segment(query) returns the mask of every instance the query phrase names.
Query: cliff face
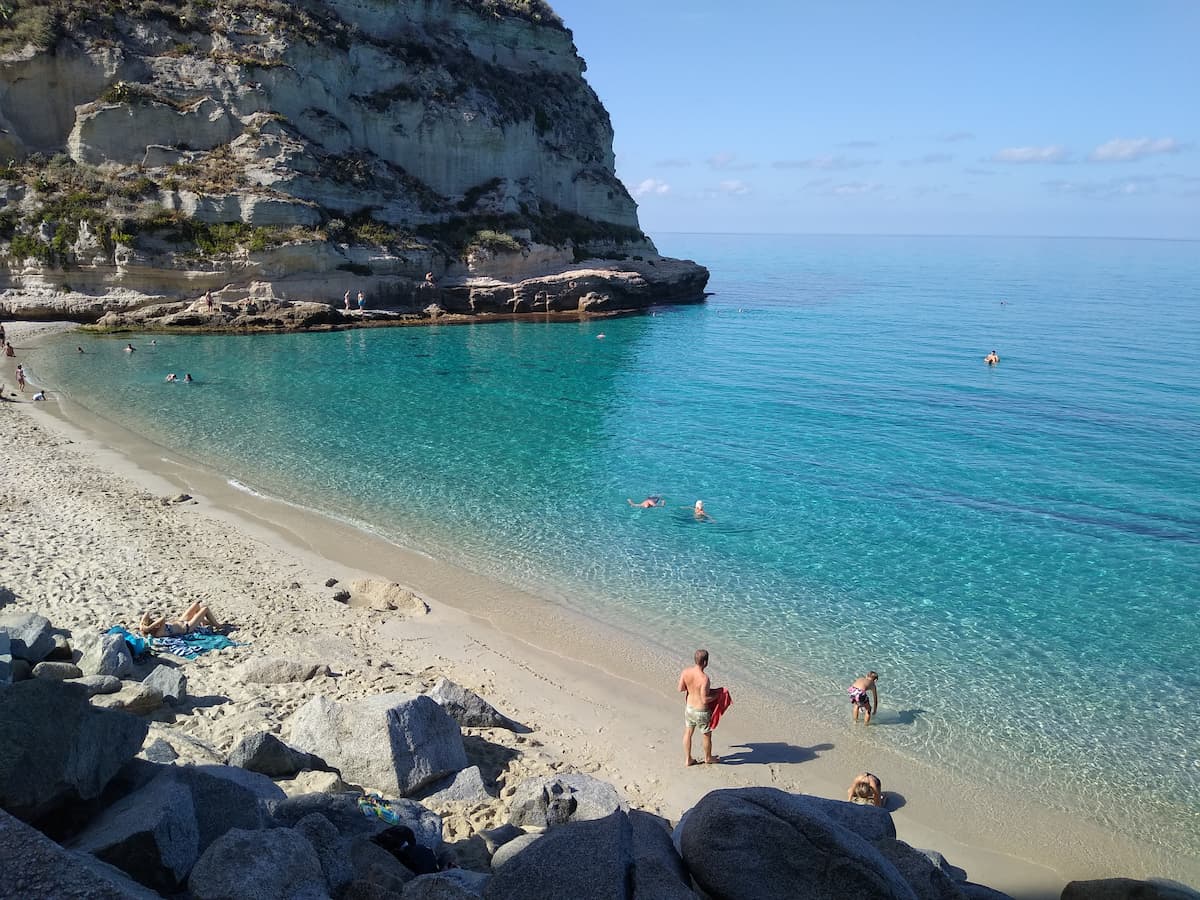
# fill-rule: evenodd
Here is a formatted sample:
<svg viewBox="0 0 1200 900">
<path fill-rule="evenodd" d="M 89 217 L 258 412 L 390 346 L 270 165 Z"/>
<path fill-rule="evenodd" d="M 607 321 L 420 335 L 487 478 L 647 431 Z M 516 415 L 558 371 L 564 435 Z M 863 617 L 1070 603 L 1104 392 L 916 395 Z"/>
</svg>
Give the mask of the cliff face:
<svg viewBox="0 0 1200 900">
<path fill-rule="evenodd" d="M 24 1 L 0 10 L 0 156 L 12 161 L 0 170 L 0 250 L 9 311 L 21 299 L 25 310 L 132 307 L 209 288 L 262 296 L 332 299 L 348 287 L 397 304 L 427 298 L 412 287 L 430 269 L 467 296 L 476 276 L 515 283 L 600 254 L 614 270 L 636 257 L 654 295 L 655 249 L 638 228 L 636 205 L 614 173 L 611 123 L 587 81 L 570 33 L 541 0 L 97 0 Z M 660 292 L 666 298 L 702 293 L 707 273 L 698 267 Z"/>
</svg>

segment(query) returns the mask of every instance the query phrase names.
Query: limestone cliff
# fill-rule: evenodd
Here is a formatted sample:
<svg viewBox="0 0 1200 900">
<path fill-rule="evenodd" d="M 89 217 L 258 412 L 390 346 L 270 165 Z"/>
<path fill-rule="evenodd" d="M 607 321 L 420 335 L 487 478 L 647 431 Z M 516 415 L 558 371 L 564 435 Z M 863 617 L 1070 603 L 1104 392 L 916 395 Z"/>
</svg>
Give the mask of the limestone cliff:
<svg viewBox="0 0 1200 900">
<path fill-rule="evenodd" d="M 542 0 L 12 0 L 0 6 L 0 119 L 0 250 L 0 313 L 97 317 L 214 290 L 220 299 L 296 299 L 339 302 L 344 290 L 366 291 L 374 305 L 474 312 L 627 308 L 702 297 L 708 272 L 695 264 L 661 259 L 638 225 L 636 205 L 615 175 L 610 118 L 588 84 L 570 32 Z M 435 287 L 421 284 L 427 271 L 435 273 Z M 587 271 L 585 280 L 570 277 L 575 266 Z"/>
</svg>

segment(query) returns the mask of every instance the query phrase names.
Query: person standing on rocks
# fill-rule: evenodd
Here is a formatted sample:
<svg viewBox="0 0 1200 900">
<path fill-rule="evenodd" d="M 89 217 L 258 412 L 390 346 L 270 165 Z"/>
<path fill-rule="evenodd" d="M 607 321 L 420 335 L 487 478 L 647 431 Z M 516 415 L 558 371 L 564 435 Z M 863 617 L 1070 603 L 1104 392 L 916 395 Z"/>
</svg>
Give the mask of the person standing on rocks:
<svg viewBox="0 0 1200 900">
<path fill-rule="evenodd" d="M 365 308 L 365 297 L 363 292 L 359 291 L 357 295 L 357 303 L 359 312 L 362 313 Z"/>
<path fill-rule="evenodd" d="M 683 670 L 678 683 L 678 691 L 686 692 L 685 715 L 685 729 L 683 739 L 685 750 L 685 766 L 697 765 L 699 761 L 692 757 L 692 743 L 695 730 L 699 728 L 701 732 L 705 764 L 720 763 L 720 758 L 712 754 L 712 728 L 710 724 L 711 711 L 709 704 L 715 692 L 705 671 L 709 662 L 708 650 L 698 648 L 694 655 L 694 665 Z"/>
<path fill-rule="evenodd" d="M 871 671 L 866 675 L 857 679 L 847 688 L 853 709 L 854 723 L 858 722 L 860 711 L 865 712 L 865 725 L 869 725 L 873 710 L 877 711 L 879 702 L 877 693 L 876 682 L 879 676 L 876 672 Z"/>
<path fill-rule="evenodd" d="M 351 295 L 349 290 L 347 290 L 344 295 L 344 311 L 350 311 L 351 309 L 350 302 L 351 304 Z"/>
</svg>

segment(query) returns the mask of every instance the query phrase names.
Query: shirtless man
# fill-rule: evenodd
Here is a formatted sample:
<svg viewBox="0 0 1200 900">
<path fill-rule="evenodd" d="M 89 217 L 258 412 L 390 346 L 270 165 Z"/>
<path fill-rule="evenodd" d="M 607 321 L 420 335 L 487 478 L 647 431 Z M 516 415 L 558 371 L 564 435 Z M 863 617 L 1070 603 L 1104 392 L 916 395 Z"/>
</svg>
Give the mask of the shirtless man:
<svg viewBox="0 0 1200 900">
<path fill-rule="evenodd" d="M 646 508 L 652 508 L 664 506 L 665 502 L 661 496 L 651 495 L 639 503 L 635 503 L 631 498 L 627 498 L 627 502 L 631 507 Z"/>
<path fill-rule="evenodd" d="M 858 722 L 860 710 L 865 712 L 865 725 L 869 725 L 873 710 L 877 711 L 879 703 L 876 686 L 878 674 L 871 670 L 867 675 L 856 679 L 848 689 L 851 705 L 852 703 L 854 722 Z"/>
<path fill-rule="evenodd" d="M 985 363 L 990 366 L 995 366 L 1000 360 L 996 350 L 993 349 L 984 359 Z"/>
<path fill-rule="evenodd" d="M 695 665 L 682 670 L 677 689 L 681 692 L 686 692 L 684 745 L 685 749 L 686 767 L 698 764 L 691 754 L 693 735 L 697 728 L 701 730 L 705 764 L 719 763 L 721 758 L 712 755 L 712 729 L 710 725 L 710 711 L 708 704 L 713 692 L 709 677 L 705 672 L 709 659 L 708 650 L 698 649 L 694 655 Z"/>
</svg>

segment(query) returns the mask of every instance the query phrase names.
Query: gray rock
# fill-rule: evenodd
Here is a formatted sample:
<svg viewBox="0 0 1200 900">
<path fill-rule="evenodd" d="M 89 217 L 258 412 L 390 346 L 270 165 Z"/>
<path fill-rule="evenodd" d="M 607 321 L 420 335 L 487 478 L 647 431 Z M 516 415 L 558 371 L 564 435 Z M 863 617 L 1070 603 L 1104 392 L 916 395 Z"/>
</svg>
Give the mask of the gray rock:
<svg viewBox="0 0 1200 900">
<path fill-rule="evenodd" d="M 276 784 L 290 797 L 297 797 L 308 794 L 338 794 L 350 791 L 351 787 L 344 782 L 336 772 L 326 771 L 304 771 L 290 779 L 277 779 Z"/>
<path fill-rule="evenodd" d="M 482 897 L 490 876 L 462 869 L 451 869 L 442 872 L 418 876 L 406 885 L 402 896 L 404 900 L 475 900 Z"/>
<path fill-rule="evenodd" d="M 6 629 L 0 628 L 0 687 L 7 685 L 12 683 L 12 658 L 10 640 L 8 633 Z"/>
<path fill-rule="evenodd" d="M 263 831 L 249 831 L 234 828 L 216 840 L 202 855 L 189 876 L 188 886 L 195 900 L 266 900 L 270 898 L 286 898 L 290 900 L 326 900 L 329 896 L 323 874 L 313 847 L 303 836 L 289 829 L 274 829 Z"/>
<path fill-rule="evenodd" d="M 69 641 L 63 634 L 52 634 L 52 639 L 54 643 L 52 650 L 47 654 L 43 661 L 64 662 L 73 662 L 73 653 L 71 645 Z"/>
<path fill-rule="evenodd" d="M 39 832 L 0 810 L 0 870 L 3 874 L 0 884 L 0 895 L 24 898 L 54 898 L 58 900 L 160 900 L 158 894 L 133 881 L 118 870 L 86 854 L 76 853 L 65 849 Z"/>
<path fill-rule="evenodd" d="M 478 833 L 485 846 L 489 856 L 494 856 L 498 849 L 526 832 L 516 826 L 507 823 L 496 828 L 485 830 Z"/>
<path fill-rule="evenodd" d="M 494 873 L 506 865 L 514 858 L 543 836 L 543 833 L 522 833 L 506 842 L 496 850 L 491 859 L 491 866 Z"/>
<path fill-rule="evenodd" d="M 442 806 L 452 802 L 477 804 L 494 799 L 484 783 L 479 766 L 471 766 L 455 774 L 437 782 L 422 791 L 420 799 L 423 804 L 432 807 Z"/>
<path fill-rule="evenodd" d="M 886 839 L 875 843 L 876 848 L 900 873 L 908 883 L 920 900 L 963 900 L 963 896 L 954 881 L 938 868 L 924 852 L 913 848 L 905 842 L 894 839 Z"/>
<path fill-rule="evenodd" d="M 966 900 L 1014 900 L 1010 896 L 994 889 L 967 881 L 957 883 L 959 891 Z"/>
<path fill-rule="evenodd" d="M 664 819 L 641 810 L 633 810 L 628 813 L 632 830 L 634 861 L 633 893 L 635 897 L 659 900 L 695 900 L 696 895 L 691 888 L 691 879 L 672 841 L 669 823 Z"/>
<path fill-rule="evenodd" d="M 319 674 L 328 674 L 328 667 L 316 661 L 301 661 L 279 658 L 259 657 L 247 661 L 235 669 L 234 677 L 242 683 L 278 684 L 300 682 L 309 680 Z"/>
<path fill-rule="evenodd" d="M 525 730 L 521 725 L 498 711 L 490 704 L 474 693 L 442 677 L 433 686 L 428 695 L 444 708 L 459 725 L 465 727 L 495 727 L 518 731 Z"/>
<path fill-rule="evenodd" d="M 402 893 L 387 889 L 373 882 L 361 880 L 355 880 L 344 889 L 339 900 L 402 900 Z"/>
<path fill-rule="evenodd" d="M 560 775 L 529 778 L 518 784 L 510 800 L 508 821 L 514 825 L 544 827 L 560 825 L 569 822 L 604 818 L 615 811 L 629 809 L 612 785 L 584 774 L 560 774 Z"/>
<path fill-rule="evenodd" d="M 103 634 L 81 633 L 75 636 L 77 658 L 77 663 L 85 675 L 106 675 L 122 678 L 130 675 L 133 670 L 132 656 L 123 637 L 116 634 Z"/>
<path fill-rule="evenodd" d="M 153 712 L 163 705 L 163 696 L 156 688 L 137 682 L 122 682 L 121 688 L 115 694 L 93 695 L 91 703 L 100 709 L 122 710 L 135 715 L 143 715 Z"/>
<path fill-rule="evenodd" d="M 795 896 L 797 885 L 805 885 L 805 896 L 814 900 L 915 900 L 916 895 L 898 870 L 861 837 L 824 812 L 829 807 L 809 802 L 812 798 L 766 787 L 711 791 L 694 806 L 681 824 L 679 839 L 683 859 L 694 881 L 703 892 L 731 900 L 789 900 Z M 846 807 L 869 809 L 844 803 Z"/>
<path fill-rule="evenodd" d="M 350 839 L 350 862 L 355 875 L 354 881 L 374 884 L 379 888 L 398 895 L 402 894 L 406 884 L 415 878 L 415 874 L 398 861 L 392 854 L 365 837 L 360 836 Z"/>
<path fill-rule="evenodd" d="M 1198 900 L 1200 893 L 1182 885 L 1160 881 L 1143 881 L 1125 878 L 1104 879 L 1069 882 L 1062 891 L 1061 900 Z"/>
<path fill-rule="evenodd" d="M 173 705 L 180 703 L 187 697 L 187 679 L 182 670 L 176 667 L 164 665 L 157 665 L 142 681 L 143 685 L 159 691 L 164 701 Z"/>
<path fill-rule="evenodd" d="M 43 661 L 34 666 L 32 672 L 33 677 L 59 681 L 64 681 L 82 677 L 83 673 L 77 666 L 72 663 L 59 661 Z"/>
<path fill-rule="evenodd" d="M 919 852 L 925 855 L 933 864 L 937 868 L 952 881 L 959 882 L 965 882 L 967 879 L 967 874 L 965 870 L 948 862 L 940 852 L 934 850 L 915 848 Z"/>
<path fill-rule="evenodd" d="M 353 880 L 355 875 L 346 843 L 335 826 L 320 813 L 311 813 L 298 821 L 294 827 L 295 831 L 305 837 L 314 848 L 329 890 L 335 894 Z"/>
<path fill-rule="evenodd" d="M 12 661 L 12 683 L 28 680 L 32 677 L 32 665 L 26 660 L 14 657 Z"/>
<path fill-rule="evenodd" d="M 549 830 L 498 867 L 486 887 L 484 897 L 490 900 L 541 900 L 548 897 L 584 897 L 595 900 L 651 900 L 650 897 L 638 898 L 627 889 L 633 880 L 634 863 L 632 827 L 624 812 L 617 811 L 604 818 L 573 822 Z"/>
<path fill-rule="evenodd" d="M 388 826 L 376 817 L 366 817 L 360 811 L 358 806 L 359 792 L 346 792 L 333 794 L 315 793 L 287 798 L 277 804 L 273 813 L 273 819 L 278 826 L 293 827 L 303 818 L 313 813 L 319 813 L 332 823 L 342 835 L 374 835 Z"/>
<path fill-rule="evenodd" d="M 313 754 L 339 770 L 344 779 L 390 794 L 405 796 L 466 767 L 467 759 L 459 727 L 442 708 L 427 696 L 392 693 L 348 703 L 338 703 L 321 696 L 315 697 L 297 711 L 291 719 L 291 744 Z"/>
<path fill-rule="evenodd" d="M 324 764 L 309 754 L 289 746 L 268 732 L 260 731 L 244 737 L 229 755 L 227 764 L 263 774 L 272 778 L 286 778 L 308 769 L 325 768 Z"/>
<path fill-rule="evenodd" d="M 89 697 L 99 694 L 112 694 L 120 690 L 122 683 L 120 679 L 113 676 L 103 675 L 86 675 L 74 680 L 75 684 L 82 685 L 86 690 Z"/>
<path fill-rule="evenodd" d="M 142 763 L 146 770 L 132 775 L 130 782 L 133 790 L 114 804 L 77 837 L 73 845 L 119 867 L 140 882 L 161 891 L 177 891 L 199 856 L 230 828 L 259 829 L 272 825 L 270 801 L 277 801 L 283 794 L 264 776 L 251 776 L 258 781 L 248 785 L 240 782 L 250 773 L 221 766 L 152 766 Z"/>
<path fill-rule="evenodd" d="M 177 755 L 180 764 L 201 765 L 225 765 L 225 755 L 216 750 L 213 746 L 176 728 L 171 728 L 159 722 L 151 722 L 148 734 L 155 741 L 160 740 L 169 745 Z M 145 756 L 145 751 L 138 755 Z"/>
<path fill-rule="evenodd" d="M 35 613 L 11 613 L 6 615 L 0 615 L 0 628 L 7 630 L 10 641 L 10 652 L 13 657 L 23 659 L 34 665 L 42 661 L 53 651 L 55 644 L 51 624 L 46 618 Z"/>
<path fill-rule="evenodd" d="M 163 775 L 141 789 L 121 799 L 87 827 L 71 844 L 73 849 L 91 853 L 100 859 L 121 869 L 146 886 L 161 892 L 173 892 L 179 889 L 200 854 L 200 835 L 191 791 L 182 780 Z"/>
<path fill-rule="evenodd" d="M 146 723 L 128 715 L 95 709 L 88 704 L 86 689 L 70 683 L 36 679 L 15 684 L 0 693 L 0 806 L 17 816 L 31 821 L 73 802 L 96 798 L 119 769 L 139 751 L 147 731 Z"/>
<path fill-rule="evenodd" d="M 161 738 L 157 739 L 145 746 L 139 755 L 143 759 L 160 764 L 169 764 L 175 762 L 180 756 L 170 744 Z"/>
</svg>

